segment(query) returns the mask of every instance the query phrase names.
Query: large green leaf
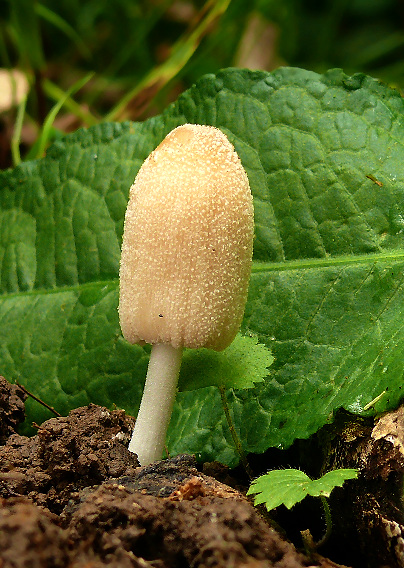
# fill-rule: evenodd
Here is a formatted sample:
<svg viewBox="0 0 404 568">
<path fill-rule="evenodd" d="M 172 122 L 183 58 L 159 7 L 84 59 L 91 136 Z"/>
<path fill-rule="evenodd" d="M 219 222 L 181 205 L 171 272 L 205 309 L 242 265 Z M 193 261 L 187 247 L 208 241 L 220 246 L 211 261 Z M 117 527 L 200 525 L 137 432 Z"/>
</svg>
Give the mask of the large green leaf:
<svg viewBox="0 0 404 568">
<path fill-rule="evenodd" d="M 339 406 L 361 415 L 397 406 L 402 394 L 404 226 L 404 105 L 400 94 L 363 75 L 348 77 L 337 69 L 321 75 L 304 70 L 285 68 L 270 73 L 231 69 L 201 79 L 161 115 L 144 123 L 104 124 L 75 133 L 56 143 L 42 160 L 26 163 L 0 177 L 0 374 L 19 381 L 61 411 L 89 401 L 124 407 L 130 412 L 137 412 L 147 361 L 148 349 L 129 345 L 121 338 L 117 315 L 119 248 L 129 187 L 142 161 L 172 128 L 184 122 L 212 124 L 221 128 L 236 146 L 250 179 L 255 202 L 256 232 L 253 270 L 243 329 L 271 348 L 275 361 L 265 382 L 251 389 L 228 391 L 228 401 L 244 450 L 260 452 L 271 446 L 286 447 L 296 438 L 307 437 L 332 418 Z M 168 440 L 171 452 L 193 451 L 205 459 L 218 459 L 233 465 L 237 459 L 216 387 L 178 394 Z M 42 409 L 30 404 L 30 419 L 43 420 Z M 385 390 L 385 394 L 368 407 Z"/>
</svg>

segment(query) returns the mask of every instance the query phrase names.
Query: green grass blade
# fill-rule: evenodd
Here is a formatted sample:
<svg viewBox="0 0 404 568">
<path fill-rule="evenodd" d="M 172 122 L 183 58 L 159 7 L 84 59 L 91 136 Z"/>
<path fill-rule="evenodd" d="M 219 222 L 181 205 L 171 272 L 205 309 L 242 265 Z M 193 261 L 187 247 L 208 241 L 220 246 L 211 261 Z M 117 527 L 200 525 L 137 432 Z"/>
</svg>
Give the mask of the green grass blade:
<svg viewBox="0 0 404 568">
<path fill-rule="evenodd" d="M 160 87 L 165 85 L 176 76 L 193 55 L 210 25 L 225 12 L 230 3 L 230 0 L 212 0 L 207 2 L 203 11 L 207 13 L 194 28 L 189 32 L 185 34 L 173 45 L 171 55 L 165 62 L 151 70 L 141 81 L 122 98 L 119 102 L 105 117 L 105 121 L 117 120 L 121 119 L 125 109 L 129 102 L 133 100 L 139 93 L 145 90 L 156 90 Z"/>
<path fill-rule="evenodd" d="M 11 142 L 11 149 L 13 165 L 16 166 L 21 162 L 20 145 L 21 138 L 21 134 L 25 112 L 26 106 L 26 102 L 27 98 L 25 96 L 18 107 L 17 115 Z"/>
<path fill-rule="evenodd" d="M 42 4 L 38 3 L 35 6 L 36 14 L 54 26 L 67 36 L 76 46 L 83 57 L 87 59 L 91 59 L 91 52 L 77 32 L 60 16 L 55 12 Z"/>
<path fill-rule="evenodd" d="M 67 109 L 79 119 L 87 126 L 92 126 L 98 123 L 99 119 L 90 112 L 90 111 L 79 104 L 70 96 L 66 97 L 66 93 L 57 85 L 48 79 L 43 80 L 43 86 L 45 94 L 56 102 L 59 102 L 65 96 L 64 106 Z"/>
<path fill-rule="evenodd" d="M 11 20 L 16 33 L 15 37 L 19 48 L 20 54 L 25 60 L 31 68 L 37 71 L 44 67 L 45 61 L 43 53 L 41 36 L 39 23 L 35 9 L 35 2 L 32 0 L 13 0 L 10 4 Z"/>
<path fill-rule="evenodd" d="M 56 117 L 60 110 L 68 99 L 74 94 L 80 90 L 93 77 L 94 73 L 89 73 L 83 78 L 76 82 L 54 106 L 48 114 L 43 125 L 42 129 L 41 134 L 38 140 L 37 153 L 37 158 L 41 157 L 44 153 L 50 137 L 52 126 Z"/>
</svg>

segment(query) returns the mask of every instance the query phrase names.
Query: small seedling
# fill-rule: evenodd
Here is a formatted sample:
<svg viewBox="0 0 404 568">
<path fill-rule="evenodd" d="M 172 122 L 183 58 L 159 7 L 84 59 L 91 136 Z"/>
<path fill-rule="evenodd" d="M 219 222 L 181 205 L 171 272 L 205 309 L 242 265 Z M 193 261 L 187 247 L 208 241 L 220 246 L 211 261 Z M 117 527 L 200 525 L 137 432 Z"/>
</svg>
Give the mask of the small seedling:
<svg viewBox="0 0 404 568">
<path fill-rule="evenodd" d="M 258 342 L 258 338 L 253 335 L 243 335 L 238 333 L 231 345 L 221 352 L 216 352 L 209 349 L 186 350 L 183 357 L 178 390 L 185 391 L 214 386 L 218 388 L 226 420 L 233 440 L 234 446 L 244 468 L 250 478 L 253 477 L 233 421 L 226 393 L 226 389 L 249 389 L 264 381 L 268 374 L 268 370 L 274 360 L 270 350 L 264 345 Z"/>
<path fill-rule="evenodd" d="M 233 147 L 225 135 L 218 128 L 187 124 L 173 130 L 144 162 L 131 189 L 125 220 L 120 271 L 120 289 L 119 312 L 122 334 L 131 343 L 150 343 L 152 348 L 144 391 L 129 450 L 136 453 L 142 466 L 161 458 L 176 391 L 183 348 L 209 348 L 219 352 L 231 344 L 239 329 L 244 312 L 251 269 L 254 222 L 252 197 L 247 176 Z"/>
<path fill-rule="evenodd" d="M 255 479 L 248 490 L 247 495 L 254 495 L 254 505 L 264 504 L 268 512 L 283 504 L 289 509 L 301 501 L 307 496 L 320 497 L 324 509 L 327 528 L 324 537 L 316 544 L 308 531 L 303 531 L 302 534 L 306 547 L 310 549 L 315 549 L 325 543 L 331 533 L 331 516 L 327 499 L 335 487 L 342 486 L 346 480 L 358 478 L 358 469 L 341 469 L 330 471 L 317 480 L 313 480 L 302 471 L 294 469 L 286 469 L 284 470 L 274 470 Z"/>
</svg>

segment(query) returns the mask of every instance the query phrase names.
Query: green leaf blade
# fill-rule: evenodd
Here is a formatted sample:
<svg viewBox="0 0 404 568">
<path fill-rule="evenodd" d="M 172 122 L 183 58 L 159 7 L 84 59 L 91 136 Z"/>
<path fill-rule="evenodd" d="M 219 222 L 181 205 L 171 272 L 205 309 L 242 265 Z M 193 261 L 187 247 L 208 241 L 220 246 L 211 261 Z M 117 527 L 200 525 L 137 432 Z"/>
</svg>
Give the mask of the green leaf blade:
<svg viewBox="0 0 404 568">
<path fill-rule="evenodd" d="M 238 334 L 230 346 L 220 353 L 208 349 L 186 350 L 183 356 L 179 381 L 179 391 L 192 390 L 213 386 L 238 389 L 253 388 L 256 383 L 262 382 L 269 372 L 269 368 L 274 359 L 266 345 L 259 344 L 256 338 Z"/>
<path fill-rule="evenodd" d="M 329 472 L 317 480 L 311 480 L 304 472 L 294 469 L 288 469 L 284 470 L 274 470 L 260 477 L 253 481 L 246 495 L 255 495 L 254 500 L 254 505 L 264 504 L 269 512 L 282 504 L 289 509 L 309 495 L 315 497 L 321 496 L 328 497 L 334 488 L 338 486 L 342 486 L 346 480 L 357 478 L 358 472 L 356 469 L 340 469 Z"/>
</svg>

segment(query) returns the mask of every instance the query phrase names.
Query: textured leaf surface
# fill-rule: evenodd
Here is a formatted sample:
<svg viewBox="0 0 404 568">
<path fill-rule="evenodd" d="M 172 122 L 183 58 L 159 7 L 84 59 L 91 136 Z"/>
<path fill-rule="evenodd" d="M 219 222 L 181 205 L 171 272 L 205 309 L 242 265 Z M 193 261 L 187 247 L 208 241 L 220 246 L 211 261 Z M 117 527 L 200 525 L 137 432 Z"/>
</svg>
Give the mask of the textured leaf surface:
<svg viewBox="0 0 404 568">
<path fill-rule="evenodd" d="M 363 75 L 348 77 L 337 69 L 322 75 L 302 70 L 283 68 L 272 73 L 231 70 L 204 77 L 161 115 L 142 124 L 104 124 L 75 133 L 56 143 L 42 160 L 26 163 L 0 176 L 0 373 L 21 383 L 61 411 L 90 401 L 121 406 L 136 414 L 147 366 L 148 348 L 127 345 L 120 336 L 117 313 L 119 251 L 128 190 L 142 161 L 172 128 L 185 122 L 212 124 L 222 129 L 234 144 L 249 175 L 255 203 L 256 234 L 252 277 L 242 333 L 255 335 L 276 356 L 268 379 L 251 389 L 229 391 L 228 398 L 235 426 L 246 451 L 262 452 L 270 446 L 287 447 L 295 438 L 306 438 L 331 419 L 339 406 L 361 415 L 396 407 L 403 394 L 404 173 L 404 105 L 400 94 Z M 178 394 L 167 444 L 173 454 L 186 451 L 234 465 L 237 459 L 215 386 Z M 40 408 L 31 404 L 29 419 L 39 421 L 45 417 Z M 385 394 L 369 409 L 367 405 L 385 390 Z"/>
<path fill-rule="evenodd" d="M 217 352 L 210 349 L 189 349 L 184 352 L 179 380 L 179 391 L 193 390 L 211 386 L 241 389 L 254 387 L 255 383 L 262 382 L 269 373 L 269 368 L 274 359 L 270 351 L 265 345 L 259 344 L 256 338 L 242 335 L 239 333 L 230 346 L 223 351 Z"/>
<path fill-rule="evenodd" d="M 357 478 L 358 472 L 356 469 L 344 469 L 334 470 L 329 472 L 317 480 L 311 480 L 304 472 L 294 469 L 288 469 L 284 470 L 274 470 L 260 477 L 253 481 L 246 495 L 255 495 L 254 500 L 254 505 L 264 504 L 269 512 L 283 503 L 289 509 L 309 495 L 315 497 L 322 496 L 329 497 L 332 490 L 338 486 L 342 486 L 346 480 Z"/>
</svg>

